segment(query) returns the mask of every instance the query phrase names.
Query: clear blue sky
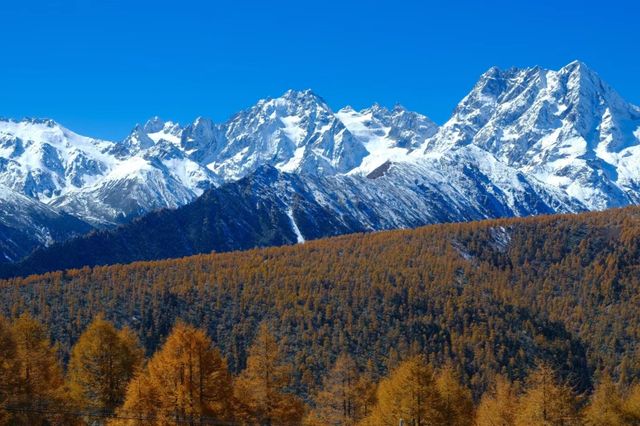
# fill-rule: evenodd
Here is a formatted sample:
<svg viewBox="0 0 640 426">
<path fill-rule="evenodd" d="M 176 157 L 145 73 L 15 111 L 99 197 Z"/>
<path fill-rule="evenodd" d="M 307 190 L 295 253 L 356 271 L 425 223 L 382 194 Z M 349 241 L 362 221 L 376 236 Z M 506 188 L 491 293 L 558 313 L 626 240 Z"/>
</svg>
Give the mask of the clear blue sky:
<svg viewBox="0 0 640 426">
<path fill-rule="evenodd" d="M 376 102 L 390 106 L 398 102 L 441 123 L 446 120 L 458 101 L 468 92 L 480 74 L 493 65 L 501 67 L 538 65 L 556 69 L 576 58 L 585 61 L 628 100 L 640 105 L 640 8 L 632 1 L 436 1 L 318 1 L 240 0 L 226 1 L 50 0 L 46 1 L 10 0 L 0 4 L 0 97 L 0 117 L 50 117 L 80 133 L 117 140 L 125 136 L 134 124 L 154 115 L 187 123 L 200 114 L 220 122 L 263 97 L 279 95 L 289 88 L 312 88 L 336 109 L 349 103 L 358 109 Z"/>
</svg>

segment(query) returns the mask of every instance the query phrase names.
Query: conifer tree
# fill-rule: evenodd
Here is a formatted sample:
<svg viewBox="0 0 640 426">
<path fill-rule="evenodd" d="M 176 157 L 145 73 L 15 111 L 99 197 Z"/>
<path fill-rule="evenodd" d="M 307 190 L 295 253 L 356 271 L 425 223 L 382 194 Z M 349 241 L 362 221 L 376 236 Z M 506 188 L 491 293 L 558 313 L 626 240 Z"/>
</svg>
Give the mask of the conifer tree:
<svg viewBox="0 0 640 426">
<path fill-rule="evenodd" d="M 281 349 L 266 324 L 262 323 L 259 328 L 257 335 L 250 349 L 245 368 L 237 379 L 235 385 L 235 395 L 241 405 L 241 420 L 250 424 L 265 426 L 284 424 L 298 424 L 304 415 L 305 405 L 300 399 L 286 391 L 292 380 L 291 372 L 293 368 L 282 360 Z"/>
<path fill-rule="evenodd" d="M 360 376 L 357 383 L 355 392 L 356 394 L 356 406 L 357 408 L 356 415 L 358 419 L 363 419 L 370 415 L 376 402 L 376 396 L 377 384 L 374 380 L 374 377 L 371 370 L 372 367 L 370 363 L 365 370 Z"/>
<path fill-rule="evenodd" d="M 622 405 L 622 409 L 624 414 L 624 418 L 631 424 L 635 425 L 640 424 L 640 383 L 635 383 L 637 384 L 632 385 L 627 394 L 624 400 Z"/>
<path fill-rule="evenodd" d="M 72 398 L 82 407 L 110 413 L 123 402 L 127 384 L 141 364 L 143 356 L 142 350 L 130 330 L 124 329 L 119 331 L 109 322 L 98 316 L 86 329 L 73 348 L 68 368 L 68 384 Z"/>
<path fill-rule="evenodd" d="M 55 419 L 55 415 L 46 413 L 60 411 L 65 401 L 64 388 L 64 381 L 61 368 L 53 348 L 50 343 L 46 329 L 37 321 L 27 314 L 24 314 L 13 323 L 13 334 L 15 339 L 17 366 L 13 372 L 18 382 L 12 392 L 13 396 L 12 403 L 23 409 L 12 416 L 14 422 L 33 425 L 44 424 Z"/>
<path fill-rule="evenodd" d="M 576 411 L 576 403 L 573 390 L 569 385 L 559 382 L 553 369 L 547 365 L 542 364 L 528 377 L 526 390 L 519 401 L 516 417 L 516 426 L 543 425 L 562 425 L 567 426 L 580 424 L 578 415 Z"/>
<path fill-rule="evenodd" d="M 377 403 L 374 407 L 371 414 L 363 423 L 367 425 L 386 426 L 397 426 L 401 420 L 407 425 L 414 425 L 418 426 L 443 424 L 444 419 L 442 409 L 442 402 L 437 392 L 433 370 L 427 365 L 423 357 L 417 356 L 403 362 L 386 378 L 381 381 L 378 387 L 377 398 Z"/>
<path fill-rule="evenodd" d="M 18 385 L 16 371 L 18 365 L 17 358 L 17 350 L 15 337 L 12 328 L 6 319 L 0 315 L 0 426 L 9 423 L 9 413 L 5 410 L 6 405 L 10 404 L 10 398 L 14 388 Z"/>
<path fill-rule="evenodd" d="M 163 425 L 176 423 L 195 424 L 232 420 L 233 415 L 233 397 L 232 378 L 227 369 L 226 363 L 205 332 L 179 321 L 173 328 L 164 345 L 152 358 L 146 367 L 134 377 L 128 387 L 124 406 L 117 411 L 123 417 L 138 417 L 145 420 L 145 424 Z M 136 420 L 126 420 L 116 424 L 138 424 Z"/>
<path fill-rule="evenodd" d="M 623 399 L 616 385 L 611 381 L 610 377 L 606 376 L 598 383 L 584 412 L 584 421 L 587 426 L 620 426 L 628 424 L 625 418 L 623 407 Z"/>
<path fill-rule="evenodd" d="M 473 422 L 473 402 L 469 389 L 462 385 L 458 376 L 451 366 L 446 366 L 439 371 L 436 377 L 435 383 L 441 403 L 441 408 L 446 424 L 450 426 L 470 426 Z"/>
<path fill-rule="evenodd" d="M 355 425 L 359 419 L 364 409 L 359 406 L 359 397 L 363 389 L 359 389 L 360 381 L 358 369 L 353 359 L 347 354 L 341 354 L 324 380 L 323 387 L 315 399 L 315 407 L 304 423 L 311 425 Z"/>
<path fill-rule="evenodd" d="M 494 385 L 482 397 L 478 406 L 475 419 L 475 426 L 514 426 L 515 422 L 515 416 L 518 405 L 518 398 L 517 389 L 515 385 L 502 376 L 498 376 Z"/>
<path fill-rule="evenodd" d="M 152 426 L 158 424 L 165 420 L 161 414 L 162 412 L 159 402 L 161 397 L 157 391 L 157 387 L 153 385 L 147 370 L 138 370 L 128 384 L 126 391 L 125 400 L 122 406 L 115 411 L 116 419 L 108 422 L 108 426 L 122 426 L 147 425 Z M 172 423 L 167 420 L 167 425 Z"/>
</svg>

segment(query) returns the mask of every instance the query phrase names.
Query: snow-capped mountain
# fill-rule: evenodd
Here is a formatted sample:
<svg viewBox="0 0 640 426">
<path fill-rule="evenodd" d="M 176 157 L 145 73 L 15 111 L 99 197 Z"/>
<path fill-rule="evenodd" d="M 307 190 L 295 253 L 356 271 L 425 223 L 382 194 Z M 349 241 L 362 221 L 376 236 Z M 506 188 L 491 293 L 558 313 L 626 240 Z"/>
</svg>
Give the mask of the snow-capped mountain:
<svg viewBox="0 0 640 426">
<path fill-rule="evenodd" d="M 185 126 L 155 117 L 136 127 L 122 142 L 112 142 L 80 136 L 49 120 L 0 120 L 0 184 L 46 206 L 56 213 L 64 212 L 99 227 L 121 224 L 156 209 L 181 207 L 210 190 L 216 191 L 245 178 L 265 184 L 250 187 L 254 197 L 269 197 L 289 225 L 284 232 L 299 241 L 343 232 L 409 227 L 435 222 L 608 208 L 640 202 L 640 108 L 628 103 L 581 62 L 573 62 L 557 71 L 539 68 L 488 70 L 456 108 L 451 118 L 441 128 L 426 117 L 398 106 L 388 109 L 376 104 L 359 112 L 349 106 L 334 112 L 322 98 L 310 91 L 289 91 L 277 98 L 265 98 L 221 124 L 202 117 Z M 295 218 L 309 217 L 297 203 L 304 199 L 309 212 L 323 212 L 331 226 L 319 226 L 319 233 Z M 247 244 L 261 244 L 259 240 L 246 240 Z"/>
<path fill-rule="evenodd" d="M 0 256 L 0 263 L 17 261 L 28 255 L 37 248 L 48 246 L 56 242 L 64 241 L 74 236 L 81 235 L 93 229 L 90 225 L 74 217 L 56 210 L 39 201 L 0 185 Z"/>
<path fill-rule="evenodd" d="M 131 145 L 142 146 L 161 140 L 172 141 L 193 159 L 204 165 L 224 181 L 232 181 L 243 177 L 264 165 L 272 165 L 284 171 L 307 174 L 330 175 L 347 172 L 358 166 L 368 153 L 360 139 L 353 136 L 338 117 L 321 98 L 309 90 L 301 91 L 289 90 L 281 97 L 261 100 L 254 106 L 235 115 L 224 124 L 216 125 L 210 120 L 200 117 L 192 124 L 182 129 L 171 123 L 160 123 L 156 117 L 143 127 L 137 127 L 127 139 L 134 141 Z"/>
<path fill-rule="evenodd" d="M 107 152 L 112 143 L 80 136 L 64 128 L 51 120 L 26 119 L 21 121 L 7 120 L 0 121 L 0 183 L 14 190 L 36 199 L 46 202 L 72 190 L 92 185 L 104 174 L 114 167 L 114 160 Z"/>
<path fill-rule="evenodd" d="M 409 111 L 400 105 L 396 105 L 390 110 L 375 103 L 372 107 L 356 112 L 352 107 L 348 106 L 335 113 L 338 117 L 357 138 L 361 140 L 370 148 L 370 152 L 380 150 L 375 146 L 371 146 L 372 143 L 384 143 L 386 148 L 393 148 L 393 147 L 414 149 L 424 143 L 425 139 L 434 135 L 439 127 L 427 117 L 417 113 Z"/>
<path fill-rule="evenodd" d="M 259 101 L 255 106 L 236 115 L 224 125 L 224 140 L 217 143 L 218 150 L 210 153 L 212 160 L 207 166 L 227 180 L 234 180 L 244 176 L 262 165 L 273 165 L 284 171 L 308 174 L 330 175 L 347 172 L 358 166 L 368 153 L 359 139 L 355 138 L 321 98 L 307 90 L 302 92 L 289 91 L 279 98 Z"/>
<path fill-rule="evenodd" d="M 499 161 L 514 167 L 547 185 L 558 188 L 582 203 L 589 209 L 600 209 L 638 203 L 640 171 L 640 108 L 626 102 L 594 72 L 581 62 L 575 61 L 556 72 L 540 68 L 500 70 L 494 67 L 484 74 L 470 93 L 459 104 L 452 117 L 426 144 L 426 152 L 450 152 L 466 145 L 474 145 L 496 156 Z"/>
<path fill-rule="evenodd" d="M 150 122 L 143 128 L 137 128 L 122 144 L 80 136 L 51 120 L 28 120 L 0 120 L 0 184 L 98 226 L 115 224 L 155 209 L 167 207 L 177 207 L 191 201 L 218 180 L 213 172 L 189 158 L 178 146 L 163 138 L 151 139 L 158 132 L 152 133 L 154 123 Z"/>
</svg>

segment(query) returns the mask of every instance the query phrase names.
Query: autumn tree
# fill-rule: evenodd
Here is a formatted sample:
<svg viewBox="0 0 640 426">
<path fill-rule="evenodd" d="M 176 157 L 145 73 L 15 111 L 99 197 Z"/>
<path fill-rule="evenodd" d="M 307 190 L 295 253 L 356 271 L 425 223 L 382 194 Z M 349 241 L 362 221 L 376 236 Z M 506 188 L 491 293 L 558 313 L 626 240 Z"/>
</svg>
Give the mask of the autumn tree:
<svg viewBox="0 0 640 426">
<path fill-rule="evenodd" d="M 528 377 L 526 389 L 520 399 L 516 416 L 516 426 L 541 425 L 570 425 L 579 424 L 579 419 L 576 409 L 574 391 L 568 384 L 559 382 L 553 369 L 547 365 L 542 364 Z"/>
<path fill-rule="evenodd" d="M 232 419 L 233 401 L 232 377 L 228 371 L 226 363 L 205 332 L 179 321 L 174 327 L 163 346 L 151 359 L 145 369 L 139 372 L 132 380 L 127 389 L 126 399 L 123 406 L 118 412 L 123 417 L 134 418 L 113 424 L 139 424 L 135 418 L 144 419 L 147 425 L 192 424 L 201 424 L 201 422 L 224 421 Z"/>
<path fill-rule="evenodd" d="M 48 423 L 57 417 L 53 414 L 45 413 L 59 411 L 65 401 L 63 373 L 54 349 L 51 345 L 47 331 L 44 326 L 27 314 L 23 314 L 13 324 L 13 333 L 15 341 L 17 364 L 13 373 L 17 382 L 12 392 L 12 404 L 23 409 L 13 415 L 13 422 L 35 425 Z"/>
<path fill-rule="evenodd" d="M 517 387 L 507 379 L 501 376 L 498 376 L 493 386 L 482 396 L 476 412 L 475 421 L 475 426 L 511 426 L 515 425 L 515 416 L 518 404 L 518 398 Z"/>
<path fill-rule="evenodd" d="M 367 425 L 384 426 L 397 426 L 402 419 L 405 424 L 420 426 L 438 424 L 444 424 L 443 410 L 442 402 L 437 392 L 434 374 L 432 369 L 421 356 L 416 356 L 401 363 L 390 375 L 379 383 L 377 395 L 377 403 L 374 407 L 371 415 L 362 423 Z"/>
<path fill-rule="evenodd" d="M 624 418 L 631 424 L 635 425 L 640 424 L 640 383 L 635 383 L 637 384 L 632 385 L 626 394 L 624 400 L 622 404 L 622 410 L 624 414 Z"/>
<path fill-rule="evenodd" d="M 73 348 L 68 368 L 68 383 L 71 396 L 80 406 L 100 411 L 111 412 L 123 402 L 127 384 L 140 366 L 143 359 L 143 353 L 132 331 L 127 328 L 118 330 L 109 322 L 98 316 L 85 330 Z"/>
<path fill-rule="evenodd" d="M 473 403 L 470 390 L 460 383 L 459 377 L 451 366 L 446 366 L 437 372 L 435 384 L 441 403 L 441 410 L 446 424 L 450 426 L 470 426 L 473 422 Z"/>
<path fill-rule="evenodd" d="M 366 368 L 359 376 L 355 389 L 356 398 L 355 398 L 357 410 L 356 415 L 358 419 L 363 419 L 370 415 L 376 402 L 376 396 L 377 384 L 374 379 L 373 366 L 370 359 Z"/>
<path fill-rule="evenodd" d="M 240 404 L 242 412 L 240 420 L 252 424 L 266 425 L 295 424 L 300 422 L 304 413 L 304 404 L 300 399 L 286 391 L 292 380 L 292 367 L 284 362 L 280 346 L 266 324 L 262 323 L 259 328 L 257 335 L 250 349 L 245 368 L 235 382 L 235 394 Z"/>
<path fill-rule="evenodd" d="M 584 420 L 586 425 L 593 426 L 620 426 L 628 424 L 625 418 L 625 414 L 623 408 L 623 398 L 617 386 L 612 382 L 610 377 L 605 376 L 597 385 L 584 412 Z"/>
<path fill-rule="evenodd" d="M 0 425 L 8 424 L 9 420 L 9 414 L 6 410 L 6 405 L 10 403 L 9 399 L 12 395 L 13 390 L 17 384 L 17 377 L 15 373 L 18 365 L 17 358 L 16 340 L 11 327 L 4 317 L 0 316 Z"/>
<path fill-rule="evenodd" d="M 324 379 L 323 388 L 314 399 L 315 407 L 306 420 L 304 424 L 313 425 L 355 425 L 367 408 L 360 406 L 361 393 L 364 389 L 359 388 L 360 383 L 360 375 L 355 361 L 347 354 L 343 354 L 338 357 L 333 367 Z"/>
</svg>

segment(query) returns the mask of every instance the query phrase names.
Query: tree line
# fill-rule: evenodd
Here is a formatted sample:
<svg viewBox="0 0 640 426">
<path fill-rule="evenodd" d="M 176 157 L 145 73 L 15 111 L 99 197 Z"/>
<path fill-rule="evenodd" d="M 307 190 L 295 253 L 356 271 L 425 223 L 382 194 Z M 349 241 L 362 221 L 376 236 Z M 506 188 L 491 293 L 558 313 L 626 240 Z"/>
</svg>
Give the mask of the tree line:
<svg viewBox="0 0 640 426">
<path fill-rule="evenodd" d="M 578 394 L 571 384 L 561 380 L 554 369 L 543 363 L 537 366 L 523 382 L 514 382 L 500 375 L 476 403 L 452 366 L 433 367 L 423 354 L 412 355 L 400 361 L 386 376 L 377 377 L 369 365 L 360 366 L 348 352 L 340 354 L 322 379 L 322 386 L 307 401 L 290 388 L 294 371 L 302 367 L 287 363 L 279 343 L 266 324 L 261 324 L 249 350 L 245 368 L 237 376 L 231 373 L 224 358 L 204 330 L 178 321 L 157 351 L 146 359 L 139 341 L 129 328 L 118 329 L 100 315 L 92 321 L 74 346 L 68 364 L 63 368 L 55 346 L 48 340 L 46 327 L 25 313 L 12 322 L 0 317 L 0 425 L 82 425 L 89 424 L 122 425 L 215 425 L 396 426 L 402 421 L 407 425 L 477 426 L 584 425 L 640 425 L 640 384 L 625 386 L 603 377 L 591 395 Z"/>
</svg>

